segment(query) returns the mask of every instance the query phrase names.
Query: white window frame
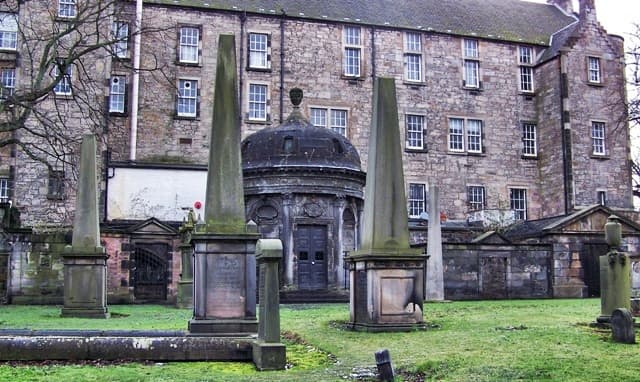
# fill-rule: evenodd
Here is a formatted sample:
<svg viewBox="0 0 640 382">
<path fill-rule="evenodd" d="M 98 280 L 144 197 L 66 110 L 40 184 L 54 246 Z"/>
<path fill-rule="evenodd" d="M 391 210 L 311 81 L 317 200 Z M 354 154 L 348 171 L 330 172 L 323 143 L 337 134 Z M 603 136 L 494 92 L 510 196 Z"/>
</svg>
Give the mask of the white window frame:
<svg viewBox="0 0 640 382">
<path fill-rule="evenodd" d="M 268 33 L 254 32 L 248 32 L 248 67 L 251 69 L 271 69 L 270 50 L 270 36 Z"/>
<path fill-rule="evenodd" d="M 527 93 L 533 93 L 534 91 L 533 61 L 534 57 L 534 48 L 527 46 L 518 46 L 518 53 L 519 75 L 519 91 Z"/>
<path fill-rule="evenodd" d="M 182 25 L 179 29 L 179 49 L 178 60 L 180 63 L 193 64 L 198 64 L 200 56 L 200 40 L 201 32 L 200 27 L 191 25 Z"/>
<path fill-rule="evenodd" d="M 309 110 L 310 112 L 310 121 L 313 126 L 329 128 L 341 135 L 347 137 L 349 121 L 349 110 L 342 108 L 326 107 L 310 106 Z"/>
<path fill-rule="evenodd" d="M 1 176 L 3 177 L 0 177 L 0 202 L 5 203 L 9 202 L 10 198 L 9 187 L 9 178 L 5 176 Z"/>
<path fill-rule="evenodd" d="M 592 155 L 601 156 L 606 155 L 606 126 L 605 122 L 599 121 L 591 121 L 591 131 L 592 151 Z"/>
<path fill-rule="evenodd" d="M 426 211 L 426 184 L 422 183 L 409 183 L 408 188 L 407 198 L 408 208 L 408 214 L 410 218 L 419 218 L 421 213 Z"/>
<path fill-rule="evenodd" d="M 450 117 L 448 119 L 448 151 L 453 152 L 461 153 L 465 152 L 473 154 L 480 154 L 484 152 L 484 123 L 482 120 L 474 118 Z"/>
<path fill-rule="evenodd" d="M 111 77 L 110 84 L 109 107 L 109 112 L 121 114 L 125 113 L 126 107 L 126 92 L 127 88 L 126 81 L 126 77 L 123 75 L 115 75 Z"/>
<path fill-rule="evenodd" d="M 522 155 L 526 157 L 537 157 L 537 124 L 530 122 L 522 122 L 522 143 L 523 141 Z"/>
<path fill-rule="evenodd" d="M 268 121 L 268 117 L 269 113 L 268 109 L 269 103 L 269 87 L 267 84 L 259 83 L 248 83 L 247 102 L 248 102 L 247 115 L 247 119 L 250 121 L 264 122 Z"/>
<path fill-rule="evenodd" d="M 484 210 L 486 206 L 486 191 L 484 186 L 478 185 L 469 185 L 467 187 L 468 203 L 470 211 L 477 211 Z"/>
<path fill-rule="evenodd" d="M 412 82 L 423 82 L 422 57 L 422 41 L 421 43 L 422 34 L 415 32 L 404 32 L 404 71 L 405 81 Z"/>
<path fill-rule="evenodd" d="M 464 87 L 466 88 L 479 89 L 481 84 L 480 77 L 479 43 L 477 39 L 462 39 L 463 59 L 463 75 Z"/>
<path fill-rule="evenodd" d="M 16 14 L 4 12 L 0 12 L 0 50 L 9 50 L 14 51 L 17 49 L 17 45 L 18 23 Z"/>
<path fill-rule="evenodd" d="M 527 188 L 520 188 L 514 187 L 509 189 L 510 210 L 514 211 L 516 221 L 517 220 L 527 220 Z"/>
<path fill-rule="evenodd" d="M 598 84 L 602 84 L 602 70 L 601 61 L 600 57 L 588 56 L 587 60 L 588 78 L 588 83 Z"/>
<path fill-rule="evenodd" d="M 56 84 L 53 90 L 56 95 L 61 96 L 68 96 L 72 95 L 73 66 L 74 65 L 70 64 L 66 67 L 66 72 Z M 52 70 L 52 77 L 57 79 L 59 66 L 55 64 Z"/>
<path fill-rule="evenodd" d="M 361 77 L 362 69 L 362 31 L 360 27 L 352 26 L 344 26 L 343 33 L 343 43 L 344 47 L 343 54 L 344 54 L 343 61 L 343 75 L 347 77 Z"/>
<path fill-rule="evenodd" d="M 16 79 L 16 68 L 4 68 L 0 70 L 0 85 L 1 83 L 0 92 L 0 99 L 4 99 L 11 96 L 15 93 Z"/>
<path fill-rule="evenodd" d="M 421 150 L 425 149 L 425 132 L 426 118 L 424 115 L 407 113 L 405 116 L 405 137 L 406 135 L 405 145 L 406 149 Z"/>
<path fill-rule="evenodd" d="M 57 16 L 60 18 L 64 18 L 71 19 L 77 17 L 77 11 L 78 13 L 77 4 L 77 0 L 58 0 L 58 7 Z"/>
<path fill-rule="evenodd" d="M 112 25 L 112 36 L 114 40 L 113 49 L 113 53 L 115 57 L 122 58 L 128 58 L 129 56 L 128 44 L 129 34 L 129 23 L 122 21 L 114 21 Z"/>
<path fill-rule="evenodd" d="M 182 79 L 178 79 L 178 88 L 176 108 L 176 113 L 178 117 L 193 118 L 197 117 L 198 109 L 198 94 L 199 88 L 197 79 L 180 78 Z"/>
</svg>

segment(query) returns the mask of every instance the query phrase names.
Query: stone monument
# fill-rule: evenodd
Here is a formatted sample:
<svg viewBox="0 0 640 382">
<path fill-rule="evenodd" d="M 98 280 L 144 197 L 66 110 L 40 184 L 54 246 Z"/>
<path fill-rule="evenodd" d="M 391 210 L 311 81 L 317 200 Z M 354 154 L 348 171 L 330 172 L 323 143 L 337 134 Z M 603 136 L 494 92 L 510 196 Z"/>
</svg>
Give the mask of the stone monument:
<svg viewBox="0 0 640 382">
<path fill-rule="evenodd" d="M 98 188 L 96 160 L 96 139 L 94 135 L 84 135 L 82 141 L 79 162 L 79 174 L 72 240 L 72 244 L 64 249 L 62 256 L 63 260 L 64 290 L 63 307 L 60 314 L 64 317 L 99 318 L 109 318 L 106 297 L 106 264 L 107 256 L 105 250 L 100 244 L 100 236 L 98 210 Z"/>
<path fill-rule="evenodd" d="M 187 217 L 182 226 L 180 226 L 179 231 L 181 237 L 181 241 L 179 245 L 181 256 L 181 268 L 180 279 L 178 282 L 177 298 L 176 305 L 180 308 L 193 308 L 193 247 L 191 243 L 191 238 L 197 219 L 193 210 L 193 208 L 190 208 Z"/>
<path fill-rule="evenodd" d="M 259 323 L 258 338 L 252 345 L 253 360 L 258 370 L 280 370 L 285 368 L 286 360 L 286 347 L 280 341 L 279 283 L 278 266 L 283 254 L 282 242 L 278 239 L 260 239 L 256 246 L 256 258 L 259 264 L 259 278 L 260 282 L 259 295 Z"/>
<path fill-rule="evenodd" d="M 219 36 L 212 124 L 205 204 L 204 223 L 196 225 L 191 241 L 194 247 L 194 315 L 189 324 L 190 333 L 198 335 L 248 335 L 257 333 L 258 324 L 256 317 L 256 278 L 255 245 L 258 237 L 256 224 L 246 224 L 240 153 L 240 114 L 238 102 L 236 57 L 234 35 L 224 34 Z"/>
<path fill-rule="evenodd" d="M 409 331 L 424 327 L 423 313 L 425 258 L 421 249 L 411 248 L 409 242 L 408 215 L 403 170 L 395 84 L 393 78 L 376 78 L 374 83 L 373 110 L 369 143 L 368 168 L 366 179 L 364 217 L 361 249 L 350 254 L 348 261 L 350 276 L 350 327 L 356 330 L 371 331 Z"/>
<path fill-rule="evenodd" d="M 608 253 L 600 257 L 599 261 L 600 267 L 601 305 L 601 313 L 597 320 L 598 323 L 610 323 L 611 315 L 614 310 L 620 308 L 630 310 L 630 296 L 631 292 L 630 273 L 630 260 L 626 253 L 618 251 L 622 240 L 621 231 L 621 225 L 617 216 L 613 215 L 608 218 L 608 221 L 605 225 L 605 239 L 610 248 Z"/>
<path fill-rule="evenodd" d="M 444 283 L 443 266 L 442 239 L 439 200 L 439 192 L 438 187 L 434 184 L 429 184 L 429 213 L 427 252 L 428 256 L 426 271 L 426 282 L 425 299 L 431 301 L 444 301 Z"/>
</svg>

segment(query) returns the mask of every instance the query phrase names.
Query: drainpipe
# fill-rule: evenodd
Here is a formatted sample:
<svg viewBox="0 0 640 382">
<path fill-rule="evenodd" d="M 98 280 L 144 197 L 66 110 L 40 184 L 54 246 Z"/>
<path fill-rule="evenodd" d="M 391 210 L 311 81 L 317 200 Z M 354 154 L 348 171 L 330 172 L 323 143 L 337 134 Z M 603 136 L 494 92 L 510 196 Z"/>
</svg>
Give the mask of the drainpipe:
<svg viewBox="0 0 640 382">
<path fill-rule="evenodd" d="M 285 22 L 286 12 L 281 8 L 280 31 L 280 81 L 279 100 L 280 104 L 279 113 L 279 119 L 281 124 L 283 120 L 284 89 L 284 78 L 285 42 L 284 32 L 285 30 Z"/>
<path fill-rule="evenodd" d="M 376 73 L 376 63 L 375 58 L 376 54 L 375 39 L 375 31 L 376 31 L 375 27 L 371 27 L 371 38 L 372 52 L 371 57 L 372 77 L 375 81 Z"/>
<path fill-rule="evenodd" d="M 570 108 L 568 103 L 569 97 L 568 81 L 566 67 L 567 69 L 567 58 L 564 52 L 560 52 L 559 59 L 560 89 L 561 100 L 560 104 L 561 128 L 562 159 L 563 165 L 564 213 L 569 214 L 572 207 L 573 180 L 572 160 Z"/>
<path fill-rule="evenodd" d="M 243 81 L 244 83 L 243 76 L 245 70 L 243 66 L 244 60 L 244 52 L 245 32 L 244 34 L 246 19 L 247 19 L 246 10 L 244 10 L 240 15 L 240 39 L 239 76 L 239 87 L 240 91 L 238 92 L 239 101 L 238 99 L 240 110 L 243 110 Z M 240 124 L 243 120 L 243 114 L 241 111 L 240 116 Z"/>
<path fill-rule="evenodd" d="M 139 74 L 140 62 L 141 40 L 142 10 L 143 0 L 136 0 L 136 19 L 135 24 L 134 47 L 133 65 L 132 88 L 132 106 L 130 132 L 130 150 L 129 161 L 136 161 L 137 141 L 137 136 L 139 99 Z"/>
</svg>

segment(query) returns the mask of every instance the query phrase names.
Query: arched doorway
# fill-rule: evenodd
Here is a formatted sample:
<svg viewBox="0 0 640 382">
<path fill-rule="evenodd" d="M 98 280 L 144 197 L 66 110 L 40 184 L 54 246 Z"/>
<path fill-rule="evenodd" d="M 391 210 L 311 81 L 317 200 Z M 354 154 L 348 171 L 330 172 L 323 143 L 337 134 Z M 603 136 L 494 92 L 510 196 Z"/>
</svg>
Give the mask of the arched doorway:
<svg viewBox="0 0 640 382">
<path fill-rule="evenodd" d="M 132 268 L 130 274 L 131 281 L 134 291 L 134 297 L 136 301 L 152 301 L 163 302 L 167 300 L 168 273 L 167 248 L 167 244 L 140 244 L 135 246 L 134 252 L 132 256 Z"/>
</svg>

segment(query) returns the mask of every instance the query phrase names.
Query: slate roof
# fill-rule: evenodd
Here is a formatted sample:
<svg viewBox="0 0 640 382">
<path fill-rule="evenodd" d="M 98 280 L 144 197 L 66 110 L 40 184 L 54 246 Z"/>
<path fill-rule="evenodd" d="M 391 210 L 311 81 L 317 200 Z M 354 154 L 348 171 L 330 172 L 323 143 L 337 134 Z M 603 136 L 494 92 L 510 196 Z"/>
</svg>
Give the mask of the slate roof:
<svg viewBox="0 0 640 382">
<path fill-rule="evenodd" d="M 283 10 L 288 17 L 327 21 L 421 30 L 450 34 L 543 45 L 550 45 L 550 36 L 574 22 L 574 18 L 565 14 L 553 5 L 535 3 L 519 0 L 318 0 L 144 0 L 148 4 L 156 4 L 238 12 L 245 11 L 253 14 L 280 15 Z"/>
</svg>

